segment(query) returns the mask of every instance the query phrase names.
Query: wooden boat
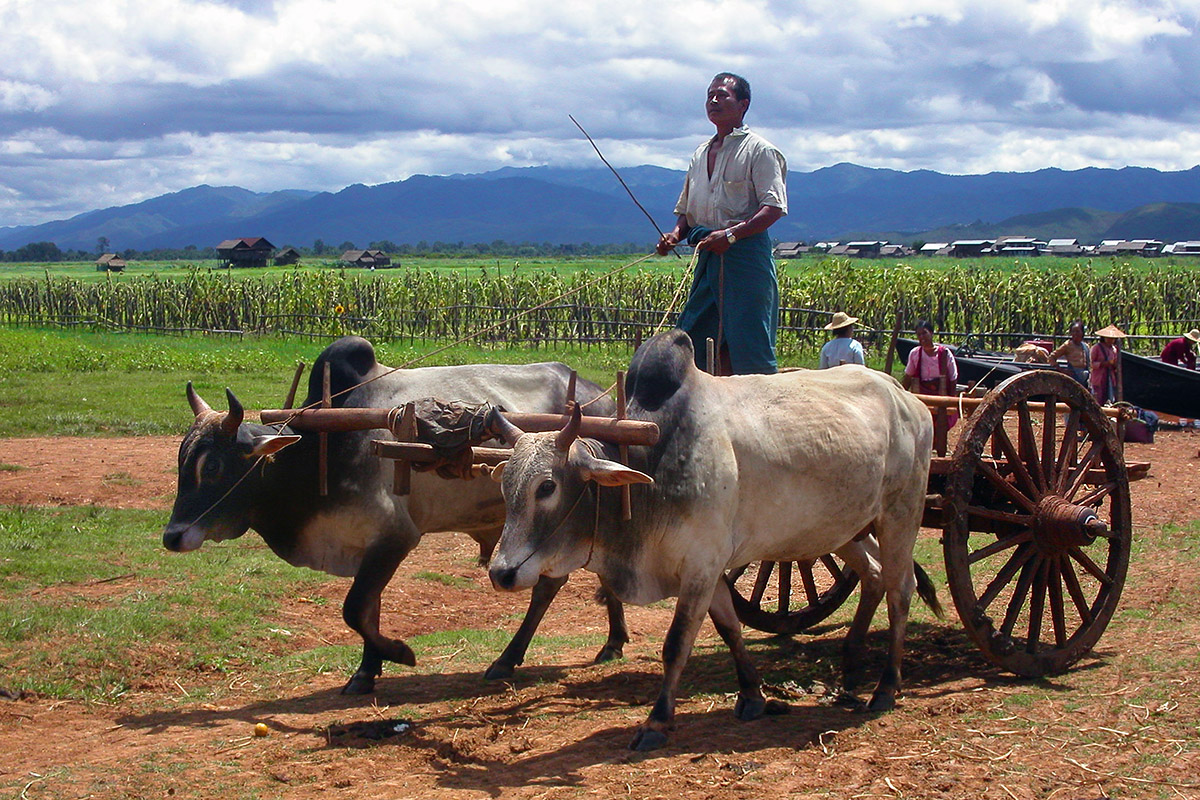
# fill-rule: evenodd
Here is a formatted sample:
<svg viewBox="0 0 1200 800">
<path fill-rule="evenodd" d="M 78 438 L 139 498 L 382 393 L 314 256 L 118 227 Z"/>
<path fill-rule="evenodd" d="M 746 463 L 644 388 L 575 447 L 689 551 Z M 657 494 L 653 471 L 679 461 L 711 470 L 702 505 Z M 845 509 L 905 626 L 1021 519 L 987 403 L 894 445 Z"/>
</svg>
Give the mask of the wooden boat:
<svg viewBox="0 0 1200 800">
<path fill-rule="evenodd" d="M 1121 351 L 1121 365 L 1124 399 L 1136 406 L 1182 417 L 1195 418 L 1200 417 L 1200 372 L 1165 363 L 1155 358 L 1149 358 Z"/>
</svg>

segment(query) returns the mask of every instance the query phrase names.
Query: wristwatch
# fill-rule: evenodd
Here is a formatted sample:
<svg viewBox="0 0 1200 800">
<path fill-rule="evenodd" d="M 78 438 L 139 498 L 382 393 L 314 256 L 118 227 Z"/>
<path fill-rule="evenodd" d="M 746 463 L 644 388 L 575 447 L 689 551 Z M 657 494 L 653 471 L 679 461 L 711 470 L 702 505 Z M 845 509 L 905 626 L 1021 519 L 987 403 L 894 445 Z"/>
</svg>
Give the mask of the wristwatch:
<svg viewBox="0 0 1200 800">
<path fill-rule="evenodd" d="M 737 236 L 733 233 L 731 227 L 725 231 L 727 241 L 730 245 L 734 244 L 737 240 Z"/>
</svg>

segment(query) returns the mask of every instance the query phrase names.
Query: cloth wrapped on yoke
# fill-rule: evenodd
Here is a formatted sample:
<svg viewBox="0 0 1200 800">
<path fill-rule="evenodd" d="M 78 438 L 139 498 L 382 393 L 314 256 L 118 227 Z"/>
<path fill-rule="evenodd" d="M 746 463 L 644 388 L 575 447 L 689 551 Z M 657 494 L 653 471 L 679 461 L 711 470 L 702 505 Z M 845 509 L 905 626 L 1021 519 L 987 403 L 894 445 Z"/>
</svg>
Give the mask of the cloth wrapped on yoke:
<svg viewBox="0 0 1200 800">
<path fill-rule="evenodd" d="M 476 404 L 454 401 L 443 401 L 431 396 L 414 402 L 417 441 L 430 445 L 435 449 L 437 461 L 413 464 L 413 468 L 419 471 L 435 470 L 441 478 L 472 479 L 472 457 L 470 448 L 492 437 L 487 428 L 487 420 L 493 409 L 503 412 L 503 408 L 487 402 Z"/>
</svg>

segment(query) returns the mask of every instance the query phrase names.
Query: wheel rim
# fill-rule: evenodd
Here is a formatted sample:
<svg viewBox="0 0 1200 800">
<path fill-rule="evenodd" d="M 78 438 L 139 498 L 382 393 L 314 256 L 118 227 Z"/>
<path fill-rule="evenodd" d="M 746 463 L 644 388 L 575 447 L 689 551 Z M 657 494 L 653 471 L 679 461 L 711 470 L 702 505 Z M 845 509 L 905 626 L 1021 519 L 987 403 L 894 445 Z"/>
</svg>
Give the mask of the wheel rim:
<svg viewBox="0 0 1200 800">
<path fill-rule="evenodd" d="M 762 631 L 781 634 L 800 633 L 824 620 L 843 604 L 858 583 L 858 576 L 836 555 L 827 555 L 813 561 L 783 562 L 766 561 L 733 569 L 727 575 L 737 616 L 744 624 Z"/>
<path fill-rule="evenodd" d="M 1131 535 L 1129 489 L 1121 445 L 1104 413 L 1082 386 L 1062 374 L 1036 370 L 1010 378 L 997 387 L 966 424 L 956 448 L 943 499 L 944 550 L 950 587 L 958 613 L 967 631 L 989 660 L 1020 675 L 1037 676 L 1061 672 L 1090 651 L 1105 629 L 1117 605 L 1127 572 Z M 1053 411 L 1055 402 L 1068 410 L 1063 418 Z"/>
</svg>

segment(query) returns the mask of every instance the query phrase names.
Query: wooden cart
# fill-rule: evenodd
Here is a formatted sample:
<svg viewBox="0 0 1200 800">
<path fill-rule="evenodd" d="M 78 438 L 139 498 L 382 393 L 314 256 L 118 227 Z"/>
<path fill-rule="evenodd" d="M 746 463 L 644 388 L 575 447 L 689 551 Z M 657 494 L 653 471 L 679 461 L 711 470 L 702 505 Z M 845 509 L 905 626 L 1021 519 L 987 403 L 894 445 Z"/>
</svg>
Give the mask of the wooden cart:
<svg viewBox="0 0 1200 800">
<path fill-rule="evenodd" d="M 1145 476 L 1149 464 L 1126 464 L 1117 430 L 1117 412 L 1101 408 L 1084 388 L 1066 376 L 1049 370 L 1014 375 L 981 398 L 922 397 L 936 418 L 938 454 L 931 463 L 924 526 L 940 530 L 949 587 L 963 627 L 991 662 L 1025 677 L 1062 672 L 1092 649 L 1112 617 L 1124 584 L 1131 545 L 1130 480 Z M 834 554 L 809 562 L 759 562 L 729 572 L 736 608 L 743 623 L 764 632 L 798 634 L 824 620 L 847 600 L 858 579 Z M 376 442 L 376 454 L 397 460 L 396 491 L 406 492 L 408 462 L 433 460 L 432 447 L 417 440 L 411 414 L 398 409 L 319 409 L 304 411 L 263 411 L 264 423 L 289 421 L 296 428 L 324 431 L 387 428 L 401 441 Z M 658 433 L 653 423 L 625 420 L 621 411 L 616 419 L 585 417 L 582 434 L 623 444 L 652 444 Z M 557 414 L 505 414 L 525 431 L 561 428 L 568 417 Z M 952 454 L 945 455 L 945 411 L 952 405 L 966 417 Z M 508 451 L 478 447 L 463 453 L 462 466 L 503 461 Z"/>
<path fill-rule="evenodd" d="M 1036 371 L 1013 376 L 980 398 L 921 397 L 933 411 L 960 404 L 967 415 L 952 454 L 933 456 L 923 526 L 940 530 L 947 577 L 954 604 L 967 633 L 991 662 L 1022 676 L 1040 676 L 1062 672 L 1092 649 L 1107 626 L 1118 603 L 1127 571 L 1131 544 L 1130 481 L 1146 476 L 1149 464 L 1124 462 L 1116 412 L 1101 408 L 1081 385 L 1059 373 Z M 759 562 L 730 572 L 738 614 L 745 624 L 763 631 L 785 634 L 800 633 L 827 618 L 850 596 L 858 578 L 832 554 L 811 562 Z"/>
</svg>

